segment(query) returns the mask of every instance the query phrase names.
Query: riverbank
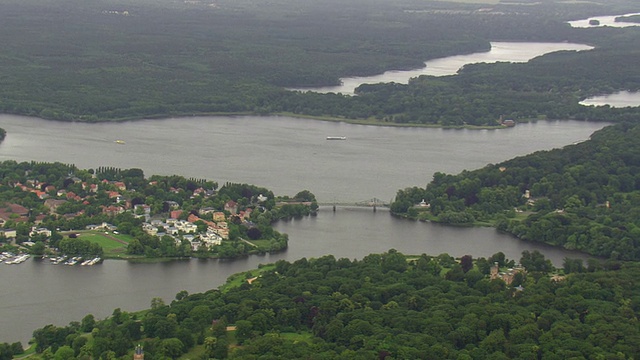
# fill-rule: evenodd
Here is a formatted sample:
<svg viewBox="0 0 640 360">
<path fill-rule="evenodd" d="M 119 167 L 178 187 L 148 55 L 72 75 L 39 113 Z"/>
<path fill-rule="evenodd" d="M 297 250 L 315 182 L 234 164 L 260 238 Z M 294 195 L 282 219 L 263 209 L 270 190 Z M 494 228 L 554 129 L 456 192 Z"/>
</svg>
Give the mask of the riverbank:
<svg viewBox="0 0 640 360">
<path fill-rule="evenodd" d="M 246 116 L 269 117 L 279 116 L 331 122 L 341 122 L 356 125 L 409 128 L 425 128 L 458 129 L 483 130 L 493 130 L 509 128 L 510 127 L 500 125 L 496 122 L 497 126 L 461 125 L 419 124 L 417 123 L 396 123 L 373 118 L 363 119 L 354 119 L 337 116 L 318 116 L 287 112 L 279 112 L 271 114 L 267 114 L 259 112 L 248 112 L 208 112 L 196 113 L 192 112 L 138 116 L 134 116 L 118 118 L 90 119 L 77 118 L 68 120 L 62 119 L 40 117 L 41 119 L 54 122 L 95 124 L 104 123 L 122 123 L 149 120 L 165 120 L 183 117 L 184 118 L 225 117 L 241 117 Z M 516 122 L 528 122 L 542 120 L 546 119 L 539 119 L 519 120 Z M 31 116 L 28 114 L 20 114 L 4 113 L 4 115 Z"/>
<path fill-rule="evenodd" d="M 409 128 L 423 128 L 446 129 L 458 129 L 481 130 L 495 130 L 508 128 L 513 126 L 506 126 L 500 125 L 496 122 L 496 126 L 461 125 L 457 126 L 450 125 L 432 124 L 404 123 L 398 123 L 381 120 L 373 118 L 365 119 L 353 119 L 342 117 L 320 116 L 307 115 L 285 112 L 274 114 L 277 116 L 284 116 L 305 119 L 317 120 L 331 122 L 342 122 L 355 125 L 376 126 L 390 127 Z M 541 119 L 532 119 L 530 120 L 525 120 L 524 122 L 543 120 Z"/>
</svg>

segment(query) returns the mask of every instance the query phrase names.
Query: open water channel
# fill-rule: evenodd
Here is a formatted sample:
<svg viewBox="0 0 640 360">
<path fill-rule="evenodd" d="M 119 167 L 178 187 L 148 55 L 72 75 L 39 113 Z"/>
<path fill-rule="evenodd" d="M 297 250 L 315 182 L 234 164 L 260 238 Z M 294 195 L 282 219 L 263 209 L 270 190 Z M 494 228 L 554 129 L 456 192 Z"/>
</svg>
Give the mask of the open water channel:
<svg viewBox="0 0 640 360">
<path fill-rule="evenodd" d="M 266 187 L 281 195 L 291 195 L 308 188 L 322 202 L 356 202 L 374 198 L 391 200 L 398 189 L 410 186 L 425 186 L 435 172 L 456 173 L 464 169 L 473 169 L 535 151 L 560 147 L 585 139 L 607 124 L 569 121 L 548 121 L 525 124 L 502 130 L 453 130 L 422 128 L 393 128 L 364 126 L 281 117 L 206 117 L 91 124 L 58 122 L 0 114 L 0 127 L 7 130 L 8 136 L 0 145 L 0 160 L 32 161 L 57 161 L 74 164 L 81 168 L 108 166 L 143 169 L 145 174 L 180 175 L 216 180 L 221 184 L 228 181 L 249 183 Z M 455 228 L 394 218 L 385 211 L 344 207 L 335 212 L 323 207 L 316 217 L 275 224 L 276 230 L 290 234 L 289 249 L 279 254 L 251 257 L 230 261 L 190 260 L 143 264 L 112 260 L 92 267 L 66 266 L 31 260 L 19 265 L 0 265 L 0 342 L 28 341 L 33 330 L 48 324 L 65 325 L 90 313 L 101 319 L 110 315 L 115 308 L 131 311 L 147 308 L 154 296 L 170 302 L 178 291 L 200 292 L 220 286 L 229 275 L 281 259 L 293 261 L 302 257 L 316 257 L 332 254 L 337 258 L 361 258 L 372 252 L 381 252 L 394 248 L 405 253 L 487 256 L 502 250 L 509 258 L 518 259 L 523 249 L 540 250 L 558 266 L 566 256 L 585 257 L 579 254 L 534 243 L 527 243 L 488 228 Z M 327 141 L 325 136 L 347 136 L 346 141 Z"/>
</svg>

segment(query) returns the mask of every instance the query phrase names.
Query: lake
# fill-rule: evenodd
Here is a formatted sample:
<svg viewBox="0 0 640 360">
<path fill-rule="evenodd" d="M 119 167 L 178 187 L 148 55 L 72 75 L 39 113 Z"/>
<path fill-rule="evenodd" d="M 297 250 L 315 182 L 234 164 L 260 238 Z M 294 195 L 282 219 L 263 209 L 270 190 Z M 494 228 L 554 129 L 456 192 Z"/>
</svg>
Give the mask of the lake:
<svg viewBox="0 0 640 360">
<path fill-rule="evenodd" d="M 621 108 L 622 107 L 633 107 L 640 106 L 640 92 L 621 91 L 615 93 L 587 98 L 579 103 L 586 106 L 601 106 L 608 105 L 611 107 Z"/>
<path fill-rule="evenodd" d="M 353 95 L 356 88 L 362 84 L 385 83 L 393 82 L 407 84 L 409 79 L 424 75 L 438 76 L 455 75 L 464 65 L 474 63 L 517 62 L 526 62 L 536 57 L 549 53 L 559 51 L 583 51 L 592 49 L 592 46 L 582 44 L 566 43 L 516 42 L 491 42 L 491 49 L 486 52 L 481 52 L 464 55 L 459 55 L 425 61 L 425 68 L 403 71 L 396 70 L 388 71 L 378 75 L 363 77 L 349 77 L 340 79 L 342 85 L 312 88 L 299 88 L 290 90 L 309 91 L 324 93 L 332 92 Z"/>
<path fill-rule="evenodd" d="M 464 169 L 473 169 L 538 150 L 555 148 L 586 139 L 607 124 L 572 121 L 540 121 L 500 130 L 485 130 L 379 127 L 281 117 L 206 117 L 91 124 L 57 122 L 27 117 L 0 115 L 0 127 L 7 129 L 8 136 L 0 145 L 0 160 L 71 162 L 82 168 L 109 166 L 142 168 L 146 174 L 181 175 L 215 180 L 222 184 L 226 181 L 244 182 L 267 187 L 277 194 L 294 194 L 302 189 L 309 189 L 323 202 L 355 202 L 373 198 L 391 200 L 398 189 L 410 186 L 425 186 L 435 172 L 457 173 Z M 31 260 L 19 265 L 0 264 L 0 342 L 28 341 L 33 330 L 48 324 L 65 325 L 90 313 L 101 319 L 110 315 L 115 308 L 131 311 L 147 308 L 155 296 L 170 302 L 178 291 L 202 292 L 223 284 L 229 275 L 281 259 L 293 261 L 302 257 L 317 257 L 329 254 L 352 259 L 393 248 L 408 254 L 439 254 L 487 256 L 502 250 L 509 258 L 518 259 L 523 249 L 540 250 L 559 267 L 566 256 L 584 258 L 584 255 L 533 243 L 524 242 L 490 228 L 456 228 L 395 218 L 382 209 L 340 208 L 335 212 L 323 207 L 317 216 L 275 224 L 276 230 L 290 234 L 289 250 L 278 254 L 245 258 L 232 261 L 192 260 L 145 264 L 113 260 L 91 267 L 57 265 Z M 326 141 L 327 133 L 347 136 L 345 141 Z M 114 139 L 124 139 L 125 145 L 115 143 Z"/>
<path fill-rule="evenodd" d="M 576 20 L 567 22 L 573 27 L 576 28 L 582 28 L 605 27 L 616 27 L 621 28 L 625 27 L 638 26 L 640 25 L 640 23 L 626 22 L 616 22 L 615 18 L 622 16 L 627 16 L 640 15 L 640 13 L 628 13 L 628 14 L 608 16 L 596 16 L 585 19 Z M 599 21 L 599 25 L 592 25 L 589 23 L 591 20 L 595 20 Z"/>
</svg>

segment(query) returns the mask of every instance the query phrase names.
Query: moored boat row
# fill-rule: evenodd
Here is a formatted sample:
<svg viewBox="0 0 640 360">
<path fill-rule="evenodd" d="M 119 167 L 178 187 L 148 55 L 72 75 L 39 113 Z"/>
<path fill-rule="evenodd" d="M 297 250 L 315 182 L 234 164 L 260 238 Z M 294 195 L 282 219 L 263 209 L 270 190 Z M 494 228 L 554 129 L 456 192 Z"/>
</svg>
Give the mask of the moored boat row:
<svg viewBox="0 0 640 360">
<path fill-rule="evenodd" d="M 3 253 L 0 257 L 0 262 L 4 262 L 4 263 L 9 265 L 14 264 L 19 264 L 25 262 L 31 256 L 28 254 L 24 254 L 16 256 L 9 253 Z"/>
<path fill-rule="evenodd" d="M 72 266 L 79 264 L 82 266 L 91 266 L 97 264 L 103 260 L 99 257 L 84 259 L 80 256 L 69 258 L 65 256 L 60 256 L 58 257 L 54 257 L 50 258 L 51 263 L 55 265 L 62 264 Z"/>
</svg>

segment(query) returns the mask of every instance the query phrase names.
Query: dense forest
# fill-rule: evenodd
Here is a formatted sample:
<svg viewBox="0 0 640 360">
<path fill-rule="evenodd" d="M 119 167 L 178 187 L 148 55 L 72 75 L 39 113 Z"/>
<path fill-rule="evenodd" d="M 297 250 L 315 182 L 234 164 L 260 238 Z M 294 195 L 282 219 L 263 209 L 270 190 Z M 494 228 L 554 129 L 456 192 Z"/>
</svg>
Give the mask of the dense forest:
<svg viewBox="0 0 640 360">
<path fill-rule="evenodd" d="M 532 3 L 527 1 L 492 4 L 471 4 L 406 0 L 392 3 L 374 0 L 312 2 L 274 1 L 259 4 L 251 1 L 112 1 L 106 2 L 11 0 L 0 3 L 0 40 L 4 46 L 0 59 L 0 112 L 38 116 L 50 119 L 92 121 L 180 115 L 235 113 L 289 113 L 345 119 L 371 119 L 385 123 L 494 126 L 500 115 L 521 119 L 538 118 L 568 118 L 618 121 L 637 113 L 637 109 L 592 109 L 578 105 L 578 100 L 591 95 L 638 88 L 638 73 L 633 61 L 638 55 L 638 29 L 572 29 L 565 21 L 582 17 L 638 11 L 635 2 L 628 0 L 608 1 L 606 5 L 549 0 Z M 595 51 L 556 54 L 525 65 L 498 64 L 470 66 L 459 76 L 417 79 L 405 87 L 395 84 L 362 86 L 357 97 L 287 91 L 283 88 L 337 84 L 340 77 L 377 74 L 389 69 L 420 68 L 425 60 L 451 55 L 488 50 L 490 41 L 506 41 L 569 41 L 596 45 Z"/>
<path fill-rule="evenodd" d="M 281 261 L 261 269 L 259 276 L 248 272 L 241 283 L 198 294 L 178 293 L 175 300 L 168 304 L 160 299 L 153 299 L 149 310 L 138 313 L 128 313 L 116 308 L 110 317 L 99 321 L 89 314 L 80 321 L 61 327 L 49 325 L 33 332 L 36 350 L 40 358 L 81 359 L 131 359 L 135 347 L 149 360 L 170 358 L 213 359 L 584 359 L 632 359 L 640 352 L 640 331 L 636 323 L 640 306 L 640 267 L 634 263 L 608 263 L 608 267 L 596 266 L 552 280 L 542 254 L 524 252 L 521 261 L 526 268 L 509 286 L 501 279 L 489 279 L 489 264 L 496 262 L 503 267 L 514 263 L 501 254 L 474 260 L 468 255 L 457 261 L 445 253 L 435 257 L 425 255 L 409 257 L 393 250 L 383 254 L 372 254 L 360 260 L 336 259 L 331 255 L 316 259 L 301 259 L 292 263 Z"/>
<path fill-rule="evenodd" d="M 392 207 L 392 212 L 420 219 L 456 224 L 490 223 L 523 239 L 542 242 L 570 249 L 580 250 L 595 255 L 617 259 L 640 260 L 640 161 L 639 126 L 624 123 L 606 128 L 593 134 L 589 140 L 560 149 L 538 152 L 473 171 L 465 171 L 457 175 L 435 174 L 433 180 L 424 188 L 417 187 L 400 190 Z M 417 206 L 423 200 L 430 206 Z"/>
</svg>

